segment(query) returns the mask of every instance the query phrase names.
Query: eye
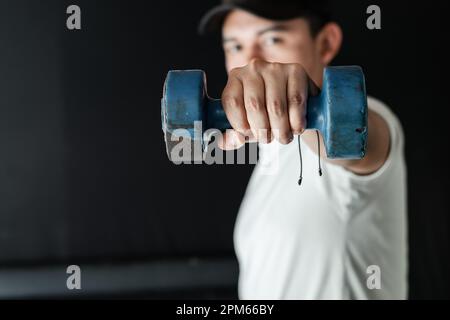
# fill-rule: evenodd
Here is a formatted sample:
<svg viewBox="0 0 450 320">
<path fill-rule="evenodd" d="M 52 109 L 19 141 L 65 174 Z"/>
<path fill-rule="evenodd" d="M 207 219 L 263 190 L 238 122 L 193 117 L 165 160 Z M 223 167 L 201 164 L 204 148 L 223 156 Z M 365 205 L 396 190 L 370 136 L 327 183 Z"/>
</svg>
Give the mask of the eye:
<svg viewBox="0 0 450 320">
<path fill-rule="evenodd" d="M 242 51 L 242 46 L 239 44 L 231 44 L 225 47 L 225 51 L 229 54 L 235 54 L 241 51 Z"/>
<path fill-rule="evenodd" d="M 270 46 L 282 43 L 284 41 L 279 37 L 278 37 L 272 36 L 274 37 L 269 37 L 264 40 L 264 45 L 269 46 Z"/>
</svg>

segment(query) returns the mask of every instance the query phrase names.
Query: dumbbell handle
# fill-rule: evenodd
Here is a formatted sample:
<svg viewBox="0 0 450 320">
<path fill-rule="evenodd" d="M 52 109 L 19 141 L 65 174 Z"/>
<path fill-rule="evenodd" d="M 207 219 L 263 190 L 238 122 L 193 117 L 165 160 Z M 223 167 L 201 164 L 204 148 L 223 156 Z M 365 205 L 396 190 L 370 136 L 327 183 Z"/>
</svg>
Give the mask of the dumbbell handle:
<svg viewBox="0 0 450 320">
<path fill-rule="evenodd" d="M 222 131 L 232 128 L 228 120 L 224 110 L 220 99 L 215 99 L 207 98 L 207 102 L 206 111 L 207 112 L 206 129 L 216 129 Z M 321 131 L 325 126 L 323 114 L 324 110 L 324 106 L 320 95 L 316 96 L 309 95 L 307 103 L 307 112 L 306 116 L 307 120 L 307 129 L 313 129 Z"/>
</svg>

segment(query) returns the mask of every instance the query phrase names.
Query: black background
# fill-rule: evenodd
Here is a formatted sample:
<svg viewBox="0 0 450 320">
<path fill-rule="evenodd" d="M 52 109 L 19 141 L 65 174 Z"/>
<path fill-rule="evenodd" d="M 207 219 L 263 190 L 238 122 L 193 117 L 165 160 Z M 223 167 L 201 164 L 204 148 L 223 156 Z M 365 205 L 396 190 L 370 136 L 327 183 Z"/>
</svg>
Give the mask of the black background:
<svg viewBox="0 0 450 320">
<path fill-rule="evenodd" d="M 206 39 L 196 36 L 197 23 L 203 12 L 216 3 L 204 1 L 84 0 L 68 1 L 0 0 L 0 267 L 63 262 L 169 259 L 183 257 L 225 257 L 234 255 L 232 236 L 234 220 L 253 166 L 176 166 L 167 161 L 160 121 L 160 101 L 165 73 L 171 69 L 201 68 L 207 70 L 210 94 L 217 97 L 226 80 L 221 49 L 217 38 Z M 448 198 L 449 171 L 446 155 L 449 146 L 447 136 L 448 80 L 447 21 L 449 12 L 444 1 L 413 2 L 403 1 L 335 1 L 336 20 L 343 26 L 345 38 L 343 50 L 333 64 L 358 64 L 364 67 L 369 93 L 387 103 L 401 119 L 405 131 L 409 188 L 410 298 L 450 298 L 449 260 L 450 244 Z M 66 7 L 75 3 L 82 8 L 82 31 L 66 30 Z M 382 30 L 371 31 L 366 28 L 366 7 L 376 3 L 382 8 Z"/>
</svg>

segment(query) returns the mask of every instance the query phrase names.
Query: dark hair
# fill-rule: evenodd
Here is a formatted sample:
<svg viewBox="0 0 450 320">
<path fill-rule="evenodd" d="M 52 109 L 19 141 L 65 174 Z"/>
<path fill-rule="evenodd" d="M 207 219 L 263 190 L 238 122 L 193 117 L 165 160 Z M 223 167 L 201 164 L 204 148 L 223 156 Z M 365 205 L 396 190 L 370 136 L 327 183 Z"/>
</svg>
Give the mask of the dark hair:
<svg viewBox="0 0 450 320">
<path fill-rule="evenodd" d="M 308 21 L 311 33 L 314 38 L 326 24 L 332 21 L 332 16 L 331 1 L 327 0 L 314 0 L 290 1 L 288 0 L 289 3 L 295 3 L 303 8 L 303 13 L 298 15 L 299 18 L 303 18 Z"/>
<path fill-rule="evenodd" d="M 332 20 L 329 0 L 222 0 L 222 4 L 218 5 L 207 12 L 200 21 L 199 28 L 199 33 L 204 34 L 218 30 L 222 25 L 227 14 L 234 9 L 242 9 L 250 12 L 262 17 L 273 20 L 287 20 L 297 18 L 305 18 L 309 23 L 311 33 L 314 37 L 322 29 L 324 25 Z"/>
<path fill-rule="evenodd" d="M 309 26 L 312 37 L 318 36 L 317 35 L 326 24 L 332 21 L 331 17 L 318 14 L 315 14 L 312 12 L 298 17 L 303 18 L 308 21 Z"/>
</svg>

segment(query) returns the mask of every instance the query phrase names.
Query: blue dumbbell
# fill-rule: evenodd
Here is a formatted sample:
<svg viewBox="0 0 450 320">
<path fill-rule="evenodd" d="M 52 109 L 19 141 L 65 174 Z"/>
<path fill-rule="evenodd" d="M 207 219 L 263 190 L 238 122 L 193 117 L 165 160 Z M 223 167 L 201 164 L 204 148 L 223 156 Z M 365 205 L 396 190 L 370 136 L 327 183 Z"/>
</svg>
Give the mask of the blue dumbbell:
<svg viewBox="0 0 450 320">
<path fill-rule="evenodd" d="M 367 123 L 368 110 L 364 76 L 361 68 L 357 66 L 343 66 L 339 67 L 329 67 L 324 70 L 324 77 L 322 91 L 318 96 L 309 96 L 307 103 L 307 129 L 319 130 L 323 136 L 327 157 L 331 159 L 361 159 L 365 156 L 368 132 Z M 206 90 L 206 77 L 204 72 L 200 70 L 187 70 L 185 71 L 169 71 L 165 82 L 163 96 L 161 104 L 162 127 L 166 137 L 166 143 L 168 143 L 167 135 L 177 133 L 178 136 L 195 140 L 202 139 L 203 135 L 194 132 L 194 123 L 200 120 L 202 124 L 202 130 L 215 129 L 223 131 L 231 128 L 224 111 L 220 100 L 208 97 Z"/>
</svg>

